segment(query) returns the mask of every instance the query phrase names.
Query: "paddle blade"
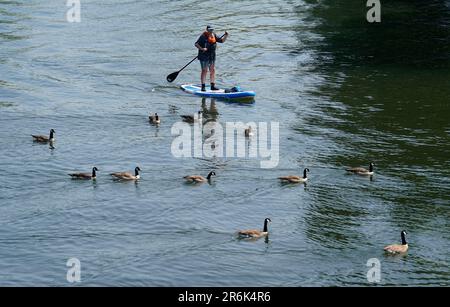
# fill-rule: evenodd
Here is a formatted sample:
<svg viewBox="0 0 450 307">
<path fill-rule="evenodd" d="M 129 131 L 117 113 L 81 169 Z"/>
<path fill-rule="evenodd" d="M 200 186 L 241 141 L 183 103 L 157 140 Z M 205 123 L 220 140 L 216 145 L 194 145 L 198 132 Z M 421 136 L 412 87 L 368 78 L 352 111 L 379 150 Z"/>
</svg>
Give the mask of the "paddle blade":
<svg viewBox="0 0 450 307">
<path fill-rule="evenodd" d="M 168 82 L 173 82 L 177 77 L 179 73 L 180 72 L 175 72 L 170 74 L 169 74 L 166 79 L 167 79 Z"/>
</svg>

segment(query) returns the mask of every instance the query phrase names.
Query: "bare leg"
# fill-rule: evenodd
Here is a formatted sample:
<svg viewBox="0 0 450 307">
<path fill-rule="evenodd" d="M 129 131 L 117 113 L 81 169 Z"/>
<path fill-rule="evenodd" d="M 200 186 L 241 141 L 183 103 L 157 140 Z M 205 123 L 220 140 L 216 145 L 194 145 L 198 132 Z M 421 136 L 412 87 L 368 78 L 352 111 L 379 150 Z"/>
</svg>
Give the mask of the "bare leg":
<svg viewBox="0 0 450 307">
<path fill-rule="evenodd" d="M 202 69 L 201 74 L 201 84 L 205 84 L 206 82 L 206 76 L 208 71 L 207 67 L 206 69 Z"/>
<path fill-rule="evenodd" d="M 209 69 L 210 71 L 210 81 L 211 83 L 215 83 L 215 64 L 211 64 Z"/>
</svg>

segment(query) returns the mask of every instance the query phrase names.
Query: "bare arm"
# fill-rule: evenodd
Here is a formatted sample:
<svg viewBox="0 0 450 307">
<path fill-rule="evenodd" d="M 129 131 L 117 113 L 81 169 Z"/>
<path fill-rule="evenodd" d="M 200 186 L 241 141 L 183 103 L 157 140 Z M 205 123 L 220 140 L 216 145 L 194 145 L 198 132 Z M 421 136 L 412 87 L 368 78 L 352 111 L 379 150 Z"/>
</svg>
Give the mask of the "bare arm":
<svg viewBox="0 0 450 307">
<path fill-rule="evenodd" d="M 221 39 L 220 40 L 221 43 L 223 43 L 227 40 L 228 36 L 229 35 L 227 31 L 225 31 L 225 33 Z"/>
<path fill-rule="evenodd" d="M 205 48 L 199 45 L 199 43 L 195 43 L 195 47 L 199 49 L 199 50 L 204 52 L 207 51 L 207 48 Z"/>
</svg>

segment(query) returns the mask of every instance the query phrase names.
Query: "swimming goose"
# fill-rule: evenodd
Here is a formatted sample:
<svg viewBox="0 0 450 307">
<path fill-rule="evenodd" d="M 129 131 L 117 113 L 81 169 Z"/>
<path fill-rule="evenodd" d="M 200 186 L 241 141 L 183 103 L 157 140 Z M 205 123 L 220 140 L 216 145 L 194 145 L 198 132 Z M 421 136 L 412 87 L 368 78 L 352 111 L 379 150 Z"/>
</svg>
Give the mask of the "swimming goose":
<svg viewBox="0 0 450 307">
<path fill-rule="evenodd" d="M 45 143 L 52 142 L 54 141 L 54 137 L 55 131 L 56 130 L 52 129 L 51 128 L 49 137 L 41 135 L 32 135 L 34 141 L 41 143 Z"/>
<path fill-rule="evenodd" d="M 258 238 L 268 236 L 268 223 L 272 221 L 271 220 L 270 218 L 266 218 L 264 221 L 264 226 L 263 231 L 257 230 L 256 229 L 250 230 L 244 230 L 238 231 L 238 236 L 241 238 Z"/>
<path fill-rule="evenodd" d="M 408 244 L 406 240 L 406 231 L 402 230 L 401 235 L 402 244 L 395 244 L 384 247 L 384 251 L 388 253 L 393 254 L 405 253 L 408 249 Z"/>
<path fill-rule="evenodd" d="M 307 168 L 305 168 L 303 173 L 303 177 L 295 176 L 292 175 L 288 176 L 278 177 L 279 180 L 292 183 L 304 183 L 308 180 L 307 176 L 307 172 L 311 171 Z"/>
<path fill-rule="evenodd" d="M 252 131 L 252 127 L 250 126 L 246 129 L 245 130 L 245 137 L 249 137 L 254 135 Z"/>
<path fill-rule="evenodd" d="M 67 175 L 71 176 L 73 180 L 74 179 L 95 180 L 96 178 L 96 172 L 98 171 L 97 167 L 93 167 L 92 172 L 93 173 L 75 173 L 69 174 Z"/>
<path fill-rule="evenodd" d="M 155 124 L 160 124 L 161 122 L 160 118 L 156 112 L 154 115 L 150 115 L 149 118 L 150 123 Z"/>
<path fill-rule="evenodd" d="M 192 123 L 200 121 L 202 118 L 202 111 L 198 111 L 197 116 L 193 115 L 180 115 L 184 121 L 188 123 Z"/>
<path fill-rule="evenodd" d="M 194 175 L 182 177 L 185 179 L 189 182 L 198 183 L 200 183 L 208 181 L 208 182 L 210 181 L 212 176 L 216 176 L 216 173 L 213 171 L 211 171 L 207 176 L 207 178 L 203 178 L 205 177 L 198 175 Z"/>
<path fill-rule="evenodd" d="M 116 178 L 114 179 L 125 180 L 136 180 L 140 179 L 139 171 L 140 173 L 141 169 L 138 167 L 136 167 L 135 170 L 135 174 L 133 175 L 132 173 L 128 172 L 121 172 L 111 173 L 110 175 L 114 177 Z"/>
<path fill-rule="evenodd" d="M 375 163 L 370 163 L 369 168 L 369 170 L 365 169 L 366 168 L 358 167 L 350 168 L 346 169 L 347 172 L 351 172 L 355 174 L 362 175 L 373 175 L 374 173 L 374 168 L 373 170 L 374 164 Z"/>
</svg>

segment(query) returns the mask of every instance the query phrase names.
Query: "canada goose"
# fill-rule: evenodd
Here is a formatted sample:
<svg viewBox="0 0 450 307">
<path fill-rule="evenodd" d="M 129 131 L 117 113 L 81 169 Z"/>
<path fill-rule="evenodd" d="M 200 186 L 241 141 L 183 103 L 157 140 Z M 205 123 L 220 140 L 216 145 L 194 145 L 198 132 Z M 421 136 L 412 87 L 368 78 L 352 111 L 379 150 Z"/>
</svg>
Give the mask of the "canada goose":
<svg viewBox="0 0 450 307">
<path fill-rule="evenodd" d="M 202 118 L 202 111 L 198 111 L 197 116 L 193 115 L 180 115 L 185 122 L 190 123 L 194 123 L 200 121 Z"/>
<path fill-rule="evenodd" d="M 384 247 L 384 251 L 388 253 L 393 254 L 405 253 L 408 249 L 408 244 L 406 240 L 406 231 L 402 230 L 401 235 L 402 244 L 395 244 Z"/>
<path fill-rule="evenodd" d="M 303 177 L 295 176 L 292 175 L 288 176 L 278 177 L 279 180 L 292 183 L 304 183 L 308 180 L 307 176 L 307 172 L 309 172 L 311 171 L 307 168 L 305 168 L 303 173 Z"/>
<path fill-rule="evenodd" d="M 270 218 L 266 218 L 264 221 L 264 226 L 263 231 L 257 230 L 246 230 L 238 231 L 238 236 L 241 238 L 258 238 L 268 236 L 268 223 L 272 221 L 271 220 Z"/>
<path fill-rule="evenodd" d="M 366 168 L 358 167 L 350 168 L 346 169 L 347 172 L 351 172 L 355 174 L 362 175 L 373 175 L 374 173 L 374 168 L 373 170 L 374 165 L 375 164 L 371 162 L 369 166 L 369 170 L 365 169 Z"/>
<path fill-rule="evenodd" d="M 140 179 L 139 171 L 140 173 L 141 169 L 138 167 L 136 167 L 135 170 L 135 174 L 133 175 L 132 173 L 128 172 L 121 172 L 111 173 L 110 175 L 114 177 L 116 178 L 114 179 L 127 180 L 136 180 Z"/>
<path fill-rule="evenodd" d="M 51 128 L 49 137 L 41 135 L 32 135 L 34 141 L 41 143 L 45 143 L 52 142 L 54 141 L 54 137 L 55 131 L 56 130 L 52 129 Z"/>
<path fill-rule="evenodd" d="M 92 172 L 93 173 L 75 173 L 69 174 L 67 175 L 71 176 L 73 180 L 74 179 L 95 180 L 96 178 L 96 172 L 98 171 L 97 167 L 93 167 Z"/>
<path fill-rule="evenodd" d="M 250 126 L 246 129 L 245 130 L 245 137 L 249 137 L 254 135 L 252 131 L 252 127 Z"/>
<path fill-rule="evenodd" d="M 185 179 L 189 182 L 198 183 L 207 182 L 205 181 L 210 181 L 212 176 L 216 176 L 216 173 L 213 171 L 211 171 L 207 176 L 205 179 L 204 177 L 199 175 L 194 175 L 182 177 Z"/>
<path fill-rule="evenodd" d="M 155 124 L 160 124 L 161 122 L 160 118 L 156 112 L 154 115 L 150 115 L 149 118 L 150 123 Z"/>
</svg>

